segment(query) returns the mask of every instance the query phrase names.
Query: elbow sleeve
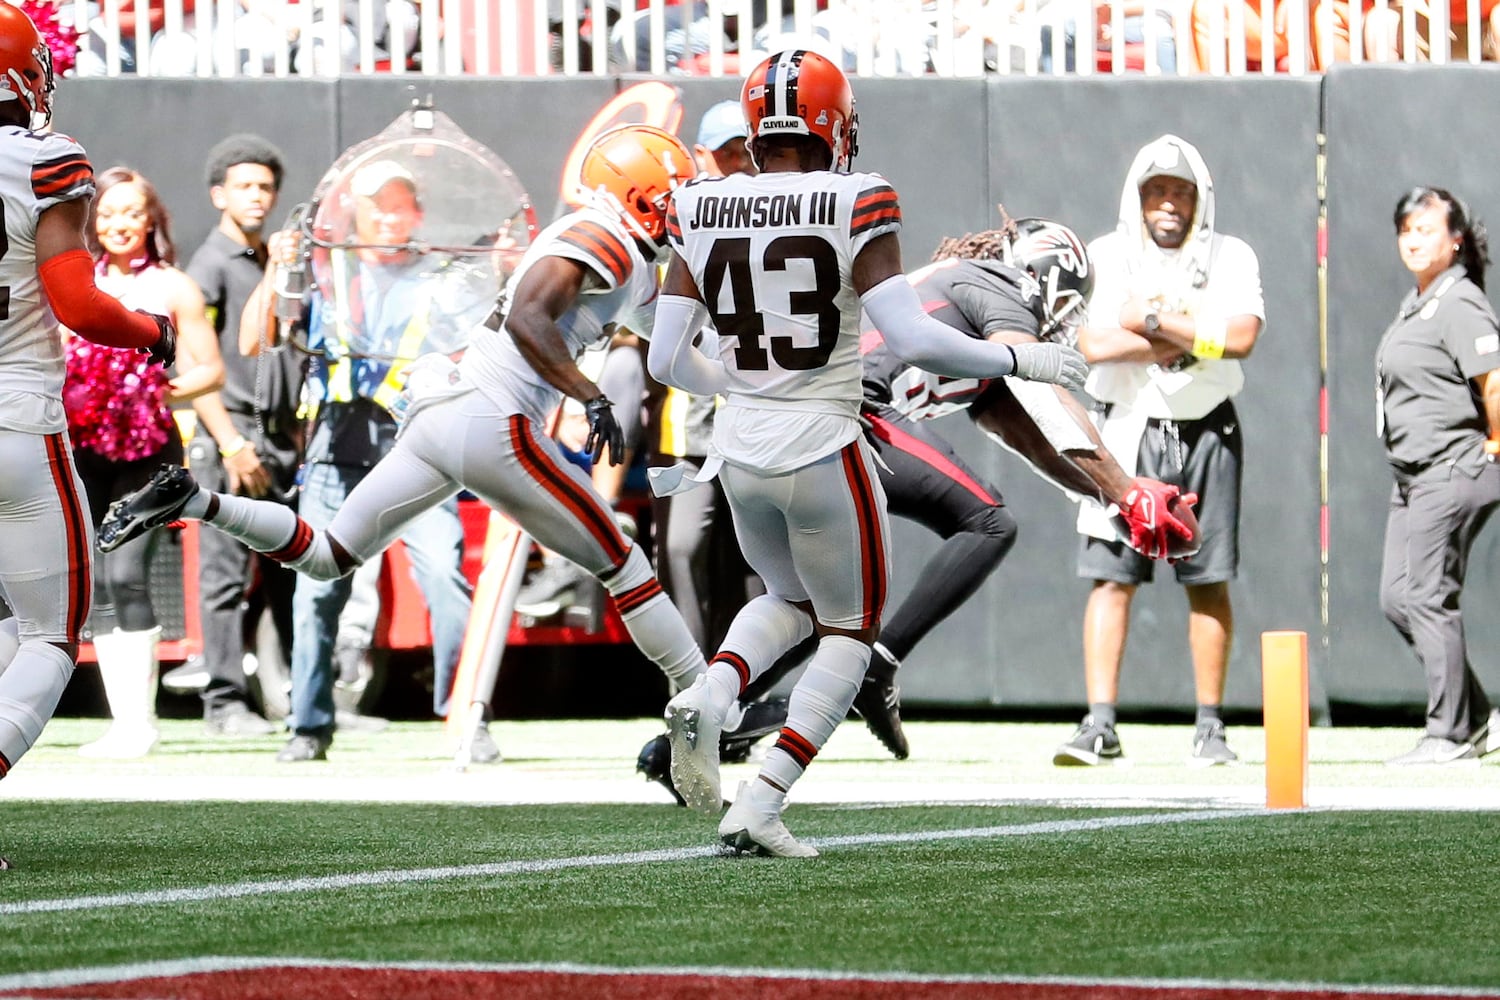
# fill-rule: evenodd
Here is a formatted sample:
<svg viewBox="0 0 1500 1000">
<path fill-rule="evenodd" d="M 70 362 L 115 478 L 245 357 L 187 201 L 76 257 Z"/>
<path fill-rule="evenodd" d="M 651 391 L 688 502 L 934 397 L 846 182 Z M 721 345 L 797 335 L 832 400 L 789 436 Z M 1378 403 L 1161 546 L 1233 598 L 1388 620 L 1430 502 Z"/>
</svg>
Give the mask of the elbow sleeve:
<svg viewBox="0 0 1500 1000">
<path fill-rule="evenodd" d="M 648 370 L 656 380 L 696 395 L 711 395 L 722 390 L 728 377 L 722 363 L 705 355 L 693 346 L 693 341 L 709 316 L 703 302 L 686 296 L 662 295 L 658 301 L 647 362 Z"/>
<path fill-rule="evenodd" d="M 59 322 L 86 339 L 107 346 L 122 348 L 148 348 L 154 346 L 161 335 L 154 320 L 127 309 L 116 299 L 98 289 L 95 283 L 93 261 L 84 250 L 72 250 L 52 257 L 39 266 L 38 271 L 44 291 Z"/>
<path fill-rule="evenodd" d="M 934 374 L 958 377 L 992 378 L 1011 374 L 1015 367 L 1015 354 L 1008 346 L 972 337 L 929 316 L 905 276 L 895 275 L 865 292 L 861 299 L 863 307 L 891 351 L 904 361 Z"/>
</svg>

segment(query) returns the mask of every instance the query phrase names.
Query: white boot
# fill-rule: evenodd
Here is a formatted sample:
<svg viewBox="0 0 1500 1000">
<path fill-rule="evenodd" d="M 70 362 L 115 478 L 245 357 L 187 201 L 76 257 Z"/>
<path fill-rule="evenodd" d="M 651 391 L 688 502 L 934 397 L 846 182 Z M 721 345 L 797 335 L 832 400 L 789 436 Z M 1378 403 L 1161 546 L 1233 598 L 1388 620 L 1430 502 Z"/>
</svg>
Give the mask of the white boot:
<svg viewBox="0 0 1500 1000">
<path fill-rule="evenodd" d="M 96 636 L 93 641 L 99 668 L 113 719 L 109 729 L 101 739 L 79 748 L 80 755 L 96 758 L 126 759 L 144 756 L 152 750 L 159 736 L 154 709 L 158 677 L 158 645 L 162 629 L 158 626 L 146 631 L 126 632 L 116 629 L 111 634 Z"/>
</svg>

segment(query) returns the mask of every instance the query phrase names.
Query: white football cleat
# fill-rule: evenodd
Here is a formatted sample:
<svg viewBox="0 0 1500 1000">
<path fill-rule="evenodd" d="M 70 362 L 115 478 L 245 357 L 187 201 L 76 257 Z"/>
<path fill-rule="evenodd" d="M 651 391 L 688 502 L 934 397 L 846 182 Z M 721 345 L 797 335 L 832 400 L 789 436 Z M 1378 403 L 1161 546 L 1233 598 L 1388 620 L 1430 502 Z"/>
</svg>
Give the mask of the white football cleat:
<svg viewBox="0 0 1500 1000">
<path fill-rule="evenodd" d="M 808 858 L 820 856 L 817 850 L 796 840 L 787 829 L 781 817 L 784 802 L 760 800 L 757 786 L 766 784 L 757 779 L 752 782 L 742 782 L 734 802 L 724 816 L 719 826 L 719 835 L 724 844 L 739 853 L 752 853 L 768 856 L 795 858 Z M 771 786 L 766 785 L 767 795 Z"/>
<path fill-rule="evenodd" d="M 719 768 L 719 747 L 724 711 L 716 706 L 705 677 L 699 676 L 691 686 L 681 692 L 668 703 L 665 714 L 671 748 L 670 774 L 674 786 L 690 808 L 711 815 L 717 815 L 723 806 Z"/>
</svg>

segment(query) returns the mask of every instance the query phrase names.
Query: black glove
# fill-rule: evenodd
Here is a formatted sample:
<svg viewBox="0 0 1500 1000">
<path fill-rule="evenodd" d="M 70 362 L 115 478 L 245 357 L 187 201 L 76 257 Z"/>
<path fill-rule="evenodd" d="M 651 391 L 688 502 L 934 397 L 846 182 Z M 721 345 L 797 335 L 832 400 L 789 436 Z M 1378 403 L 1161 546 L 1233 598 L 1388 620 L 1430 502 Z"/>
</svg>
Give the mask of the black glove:
<svg viewBox="0 0 1500 1000">
<path fill-rule="evenodd" d="M 584 447 L 594 463 L 599 462 L 607 446 L 611 465 L 618 465 L 623 461 L 625 450 L 623 432 L 612 412 L 612 405 L 606 396 L 601 395 L 586 402 L 584 406 L 589 425 L 589 431 Z"/>
<path fill-rule="evenodd" d="M 159 336 L 154 345 L 139 350 L 148 355 L 151 362 L 159 364 L 164 368 L 169 368 L 175 363 L 176 353 L 176 332 L 174 324 L 169 317 L 144 310 L 134 310 L 152 319 L 157 325 Z"/>
</svg>

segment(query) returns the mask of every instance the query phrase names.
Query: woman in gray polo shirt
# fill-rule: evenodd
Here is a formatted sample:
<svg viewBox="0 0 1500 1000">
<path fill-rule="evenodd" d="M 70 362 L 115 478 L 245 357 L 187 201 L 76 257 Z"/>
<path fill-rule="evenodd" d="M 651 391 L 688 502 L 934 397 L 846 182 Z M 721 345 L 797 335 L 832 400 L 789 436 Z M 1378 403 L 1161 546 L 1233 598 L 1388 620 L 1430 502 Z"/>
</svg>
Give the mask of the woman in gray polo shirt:
<svg viewBox="0 0 1500 1000">
<path fill-rule="evenodd" d="M 1376 352 L 1379 426 L 1395 479 L 1386 527 L 1381 584 L 1381 608 L 1424 666 L 1428 695 L 1426 730 L 1414 749 L 1387 762 L 1394 765 L 1441 764 L 1478 757 L 1500 747 L 1500 731 L 1490 734 L 1491 706 L 1468 660 L 1459 602 L 1471 544 L 1500 500 L 1500 469 L 1491 442 L 1500 442 L 1500 326 L 1483 289 L 1488 259 L 1487 237 L 1459 199 L 1443 189 L 1416 187 L 1399 200 L 1394 217 L 1399 255 L 1416 280 L 1416 288 L 1407 294 Z"/>
</svg>

